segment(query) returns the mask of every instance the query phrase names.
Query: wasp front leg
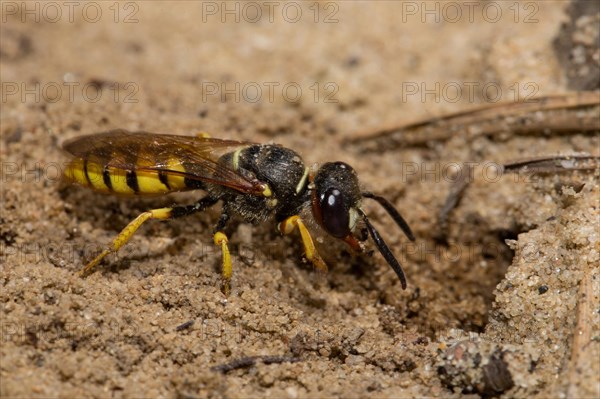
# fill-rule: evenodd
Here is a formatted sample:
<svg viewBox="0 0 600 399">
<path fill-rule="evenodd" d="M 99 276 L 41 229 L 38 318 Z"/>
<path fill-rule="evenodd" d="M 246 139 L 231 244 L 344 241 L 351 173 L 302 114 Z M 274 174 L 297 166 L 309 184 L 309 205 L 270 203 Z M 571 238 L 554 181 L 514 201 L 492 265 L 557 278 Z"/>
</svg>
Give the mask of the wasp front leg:
<svg viewBox="0 0 600 399">
<path fill-rule="evenodd" d="M 326 264 L 318 253 L 311 236 L 306 226 L 302 220 L 297 214 L 286 219 L 278 225 L 280 232 L 287 235 L 294 231 L 295 228 L 298 228 L 302 239 L 306 258 L 313 263 L 313 264 L 318 270 L 326 272 L 328 269 Z"/>
</svg>

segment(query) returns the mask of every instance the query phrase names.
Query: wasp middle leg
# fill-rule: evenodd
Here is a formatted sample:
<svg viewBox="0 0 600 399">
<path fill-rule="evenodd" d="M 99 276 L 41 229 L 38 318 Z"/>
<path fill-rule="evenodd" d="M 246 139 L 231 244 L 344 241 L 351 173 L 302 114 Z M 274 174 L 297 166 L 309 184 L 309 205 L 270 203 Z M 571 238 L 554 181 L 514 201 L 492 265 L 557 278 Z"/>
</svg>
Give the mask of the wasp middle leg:
<svg viewBox="0 0 600 399">
<path fill-rule="evenodd" d="M 228 245 L 228 238 L 225 232 L 224 233 L 225 226 L 230 217 L 226 209 L 224 209 L 214 231 L 213 238 L 215 245 L 221 246 L 222 260 L 222 281 L 221 290 L 225 296 L 229 295 L 231 286 L 232 266 L 231 257 Z"/>
<path fill-rule="evenodd" d="M 127 243 L 143 223 L 150 219 L 165 220 L 173 219 L 203 211 L 216 203 L 219 200 L 209 196 L 203 198 L 193 205 L 168 207 L 146 211 L 132 221 L 114 238 L 112 243 L 84 267 L 79 274 L 83 277 L 89 274 L 97 264 L 98 265 L 108 254 L 117 252 L 121 247 Z"/>
</svg>

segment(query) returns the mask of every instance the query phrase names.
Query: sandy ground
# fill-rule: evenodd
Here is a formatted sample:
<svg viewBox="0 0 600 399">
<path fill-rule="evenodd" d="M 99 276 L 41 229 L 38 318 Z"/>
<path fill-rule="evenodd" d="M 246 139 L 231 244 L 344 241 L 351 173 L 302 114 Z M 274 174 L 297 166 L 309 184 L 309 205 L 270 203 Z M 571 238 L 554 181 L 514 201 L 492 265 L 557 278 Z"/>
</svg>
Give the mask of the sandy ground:
<svg viewBox="0 0 600 399">
<path fill-rule="evenodd" d="M 558 135 L 465 138 L 466 126 L 445 142 L 368 153 L 348 144 L 348 140 L 375 129 L 503 101 L 513 101 L 576 90 L 598 90 L 597 10 L 591 2 L 501 2 L 333 2 L 296 3 L 176 2 L 2 3 L 0 62 L 2 83 L 1 148 L 2 167 L 0 233 L 0 394 L 4 397 L 463 397 L 596 397 L 600 396 L 598 174 L 590 173 L 492 178 L 484 174 L 486 162 L 505 162 L 534 156 L 588 152 L 598 155 L 598 135 L 574 131 Z M 148 199 L 122 199 L 60 184 L 59 173 L 67 157 L 59 148 L 64 139 L 114 128 L 185 134 L 206 131 L 217 137 L 280 143 L 301 153 L 307 163 L 343 160 L 354 166 L 366 188 L 387 196 L 404 214 L 419 240 L 411 245 L 381 209 L 365 202 L 365 208 L 405 267 L 410 285 L 403 291 L 394 273 L 379 255 L 352 257 L 344 246 L 332 245 L 323 253 L 332 269 L 324 276 L 303 261 L 298 236 L 280 238 L 272 225 L 232 224 L 233 292 L 226 301 L 219 289 L 218 256 L 209 237 L 220 208 L 169 223 L 149 222 L 130 244 L 85 280 L 74 273 L 134 217 L 148 209 L 198 199 L 200 192 Z M 446 236 L 440 239 L 438 216 L 462 162 L 477 162 L 475 180 L 449 218 Z M 290 361 L 256 364 L 227 371 L 210 369 L 253 356 L 278 356 Z"/>
</svg>

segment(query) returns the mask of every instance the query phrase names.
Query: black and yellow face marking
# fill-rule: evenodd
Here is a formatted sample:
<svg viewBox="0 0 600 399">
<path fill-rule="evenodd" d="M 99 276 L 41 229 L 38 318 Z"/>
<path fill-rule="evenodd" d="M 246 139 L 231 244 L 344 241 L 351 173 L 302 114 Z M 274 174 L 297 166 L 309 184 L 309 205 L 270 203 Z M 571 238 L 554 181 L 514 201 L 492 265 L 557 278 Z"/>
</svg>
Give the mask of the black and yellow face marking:
<svg viewBox="0 0 600 399">
<path fill-rule="evenodd" d="M 237 214 L 248 222 L 257 223 L 274 216 L 282 234 L 288 234 L 297 228 L 303 243 L 306 257 L 317 269 L 327 271 L 327 266 L 319 254 L 305 222 L 299 215 L 303 209 L 310 208 L 314 219 L 330 236 L 343 240 L 356 250 L 361 250 L 362 246 L 354 235 L 354 230 L 361 219 L 385 259 L 399 276 L 402 286 L 406 288 L 406 281 L 399 263 L 361 209 L 361 198 L 372 198 L 381 204 L 411 240 L 415 240 L 409 227 L 391 203 L 379 196 L 359 190 L 357 175 L 349 165 L 339 162 L 326 164 L 310 173 L 298 154 L 291 150 L 277 145 L 261 145 L 230 140 L 214 139 L 205 134 L 193 137 L 114 130 L 109 132 L 80 137 L 65 143 L 64 149 L 74 156 L 64 173 L 67 179 L 100 192 L 131 196 L 158 195 L 187 190 L 203 190 L 208 194 L 193 205 L 157 209 L 144 212 L 126 226 L 115 238 L 110 245 L 84 267 L 81 274 L 86 275 L 108 255 L 119 250 L 147 220 L 167 220 L 202 211 L 218 202 L 223 201 L 223 211 L 213 233 L 213 241 L 222 251 L 222 291 L 228 296 L 231 286 L 232 264 L 225 227 L 232 214 Z"/>
</svg>

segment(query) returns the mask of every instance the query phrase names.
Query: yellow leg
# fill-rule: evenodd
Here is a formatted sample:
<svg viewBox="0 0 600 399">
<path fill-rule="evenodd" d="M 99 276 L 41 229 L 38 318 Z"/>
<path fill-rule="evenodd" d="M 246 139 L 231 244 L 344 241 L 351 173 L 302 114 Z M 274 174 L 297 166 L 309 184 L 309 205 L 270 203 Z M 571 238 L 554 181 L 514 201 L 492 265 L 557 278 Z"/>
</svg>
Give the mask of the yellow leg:
<svg viewBox="0 0 600 399">
<path fill-rule="evenodd" d="M 311 236 L 308 230 L 300 217 L 296 215 L 288 218 L 279 224 L 279 229 L 282 234 L 290 234 L 296 227 L 299 229 L 305 251 L 305 255 L 308 260 L 312 262 L 317 269 L 323 271 L 327 271 L 327 266 L 318 253 Z"/>
<path fill-rule="evenodd" d="M 228 296 L 230 292 L 232 271 L 232 265 L 231 258 L 228 246 L 228 239 L 225 233 L 219 231 L 215 233 L 213 237 L 215 245 L 220 245 L 222 254 L 222 273 L 223 283 L 221 289 L 224 295 Z"/>
<path fill-rule="evenodd" d="M 196 137 L 201 138 L 211 138 L 211 134 L 210 133 L 204 132 L 203 131 L 201 132 L 196 133 Z"/>
<path fill-rule="evenodd" d="M 85 276 L 106 256 L 111 253 L 117 252 L 122 246 L 126 244 L 144 222 L 150 219 L 157 219 L 161 220 L 170 219 L 172 208 L 160 208 L 162 209 L 151 210 L 141 214 L 124 228 L 117 236 L 109 247 L 104 250 L 83 268 L 80 272 L 80 276 Z"/>
</svg>

